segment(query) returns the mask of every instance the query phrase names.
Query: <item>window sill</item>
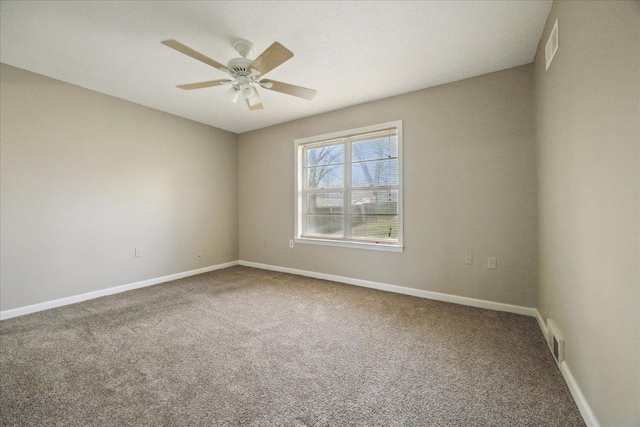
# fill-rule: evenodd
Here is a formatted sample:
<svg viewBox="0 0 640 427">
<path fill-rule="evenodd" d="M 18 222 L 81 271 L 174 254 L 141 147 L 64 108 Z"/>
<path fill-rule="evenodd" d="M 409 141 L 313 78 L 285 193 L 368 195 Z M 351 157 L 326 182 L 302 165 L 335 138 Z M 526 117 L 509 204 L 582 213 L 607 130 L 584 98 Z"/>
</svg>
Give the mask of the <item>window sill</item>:
<svg viewBox="0 0 640 427">
<path fill-rule="evenodd" d="M 383 251 L 394 252 L 403 252 L 404 247 L 400 245 L 368 243 L 363 242 L 347 241 L 326 239 L 310 238 L 297 237 L 293 239 L 295 243 L 318 245 L 352 248 Z"/>
</svg>

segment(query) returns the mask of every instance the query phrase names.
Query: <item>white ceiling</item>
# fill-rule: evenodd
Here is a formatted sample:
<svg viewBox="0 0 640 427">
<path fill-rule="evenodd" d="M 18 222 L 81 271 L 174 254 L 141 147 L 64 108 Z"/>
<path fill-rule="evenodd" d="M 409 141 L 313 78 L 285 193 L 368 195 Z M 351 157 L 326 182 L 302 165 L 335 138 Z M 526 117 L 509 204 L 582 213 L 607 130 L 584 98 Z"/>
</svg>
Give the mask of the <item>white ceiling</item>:
<svg viewBox="0 0 640 427">
<path fill-rule="evenodd" d="M 180 116 L 238 133 L 496 71 L 532 62 L 552 1 L 339 1 L 266 1 L 262 2 L 216 1 L 3 1 L 0 10 L 0 61 L 4 63 Z M 234 104 L 225 96 L 226 86 L 187 91 L 174 88 L 179 84 L 226 78 L 225 74 L 163 45 L 159 42 L 171 37 L 224 64 L 237 54 L 231 45 L 235 39 L 247 39 L 255 45 L 253 59 L 273 42 L 278 41 L 291 50 L 295 56 L 268 74 L 268 78 L 315 89 L 319 93 L 310 101 L 267 90 L 260 91 L 265 110 L 250 112 L 242 101 Z"/>
</svg>

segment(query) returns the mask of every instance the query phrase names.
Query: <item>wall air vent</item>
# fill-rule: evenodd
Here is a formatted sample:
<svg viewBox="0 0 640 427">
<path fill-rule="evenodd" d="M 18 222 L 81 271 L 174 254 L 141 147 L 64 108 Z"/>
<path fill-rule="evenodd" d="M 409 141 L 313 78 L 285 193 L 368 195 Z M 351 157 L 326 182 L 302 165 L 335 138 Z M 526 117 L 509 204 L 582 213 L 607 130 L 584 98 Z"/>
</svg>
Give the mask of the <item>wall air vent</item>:
<svg viewBox="0 0 640 427">
<path fill-rule="evenodd" d="M 551 319 L 547 319 L 548 337 L 548 345 L 557 363 L 561 363 L 564 359 L 564 337 L 560 334 L 556 325 Z"/>
<path fill-rule="evenodd" d="M 546 69 L 548 70 L 553 59 L 558 49 L 559 44 L 558 37 L 558 20 L 556 19 L 552 30 L 547 41 L 545 48 L 545 59 Z"/>
</svg>

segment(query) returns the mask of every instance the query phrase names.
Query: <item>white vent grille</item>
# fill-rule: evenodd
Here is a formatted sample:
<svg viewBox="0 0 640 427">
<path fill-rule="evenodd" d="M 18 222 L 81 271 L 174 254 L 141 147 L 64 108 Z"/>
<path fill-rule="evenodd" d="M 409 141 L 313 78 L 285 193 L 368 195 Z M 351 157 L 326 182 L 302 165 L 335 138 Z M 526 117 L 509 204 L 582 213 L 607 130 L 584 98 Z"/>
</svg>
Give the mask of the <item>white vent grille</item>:
<svg viewBox="0 0 640 427">
<path fill-rule="evenodd" d="M 548 70 L 553 59 L 558 49 L 559 44 L 558 37 L 558 20 L 556 19 L 552 30 L 547 41 L 545 49 L 545 59 L 546 69 Z"/>
<path fill-rule="evenodd" d="M 550 319 L 547 320 L 548 334 L 548 345 L 557 363 L 561 363 L 564 359 L 564 339 L 559 332 L 557 327 L 554 322 Z"/>
</svg>

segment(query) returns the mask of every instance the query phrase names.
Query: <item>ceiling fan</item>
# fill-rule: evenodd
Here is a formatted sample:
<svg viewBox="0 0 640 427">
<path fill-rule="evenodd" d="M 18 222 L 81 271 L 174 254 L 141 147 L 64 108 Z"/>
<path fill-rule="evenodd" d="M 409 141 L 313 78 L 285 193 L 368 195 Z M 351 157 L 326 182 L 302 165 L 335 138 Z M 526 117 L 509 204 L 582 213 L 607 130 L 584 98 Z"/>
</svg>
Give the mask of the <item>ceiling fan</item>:
<svg viewBox="0 0 640 427">
<path fill-rule="evenodd" d="M 253 44 L 245 40 L 239 40 L 234 43 L 234 49 L 239 53 L 241 57 L 231 59 L 226 66 L 202 54 L 175 40 L 169 39 L 160 43 L 224 72 L 230 75 L 232 79 L 225 79 L 178 85 L 179 89 L 190 90 L 222 85 L 231 85 L 227 93 L 234 104 L 242 95 L 251 111 L 264 109 L 257 90 L 258 86 L 262 88 L 306 99 L 311 100 L 318 91 L 306 88 L 272 80 L 266 80 L 261 78 L 266 74 L 294 56 L 292 52 L 276 41 L 254 60 L 246 58 L 253 52 Z"/>
</svg>

